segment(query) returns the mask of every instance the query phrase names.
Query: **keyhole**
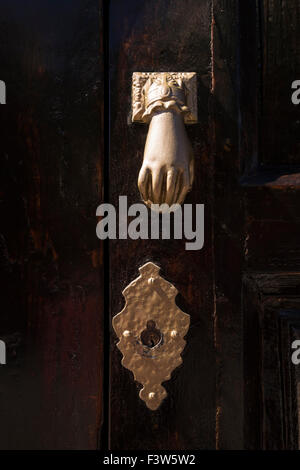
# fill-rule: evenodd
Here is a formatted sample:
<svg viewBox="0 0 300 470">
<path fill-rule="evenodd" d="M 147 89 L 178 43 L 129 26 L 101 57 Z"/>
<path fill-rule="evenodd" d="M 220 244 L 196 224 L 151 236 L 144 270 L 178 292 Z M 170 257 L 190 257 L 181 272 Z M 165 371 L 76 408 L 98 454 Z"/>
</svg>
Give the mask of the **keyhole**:
<svg viewBox="0 0 300 470">
<path fill-rule="evenodd" d="M 160 330 L 156 328 L 156 324 L 153 320 L 149 320 L 147 323 L 147 327 L 146 328 L 141 334 L 141 340 L 144 345 L 150 347 L 148 348 L 152 348 L 158 344 L 161 340 L 162 335 L 161 334 Z"/>
</svg>

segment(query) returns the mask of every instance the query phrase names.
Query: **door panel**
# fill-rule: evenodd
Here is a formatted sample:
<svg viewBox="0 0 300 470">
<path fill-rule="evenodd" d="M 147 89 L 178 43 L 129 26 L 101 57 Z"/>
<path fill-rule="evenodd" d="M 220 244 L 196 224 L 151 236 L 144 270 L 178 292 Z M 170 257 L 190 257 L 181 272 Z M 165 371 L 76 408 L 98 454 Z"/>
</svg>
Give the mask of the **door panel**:
<svg viewBox="0 0 300 470">
<path fill-rule="evenodd" d="M 102 250 L 100 241 L 95 236 L 95 209 L 101 196 L 102 186 L 102 155 L 103 138 L 101 114 L 103 69 L 101 59 L 99 19 L 99 7 L 96 1 L 76 0 L 71 2 L 51 1 L 1 1 L 1 79 L 5 81 L 7 90 L 7 104 L 1 107 L 1 305 L 0 337 L 7 343 L 7 364 L 0 367 L 0 448 L 5 449 L 57 449 L 96 448 L 102 412 L 101 398 L 102 394 L 103 292 Z"/>
<path fill-rule="evenodd" d="M 292 343 L 299 338 L 300 314 L 299 305 L 299 273 L 253 273 L 245 276 L 243 284 L 243 306 L 246 320 L 245 337 L 245 362 L 246 376 L 245 417 L 248 424 L 247 433 L 247 442 L 248 448 L 260 448 L 272 450 L 299 449 L 299 375 L 298 368 L 292 362 Z M 256 344 L 246 342 L 250 332 L 252 338 L 257 337 Z"/>
<path fill-rule="evenodd" d="M 300 6 L 298 0 L 292 0 L 288 2 L 265 0 L 259 4 L 261 19 L 261 52 L 262 58 L 261 69 L 261 111 L 262 115 L 261 138 L 261 162 L 265 165 L 300 165 L 299 111 L 297 106 L 291 105 L 291 83 L 299 78 L 299 39 L 300 17 Z"/>
<path fill-rule="evenodd" d="M 179 1 L 147 1 L 131 0 L 127 2 L 112 0 L 110 11 L 110 201 L 118 208 L 118 195 L 127 195 L 129 205 L 141 201 L 137 186 L 138 173 L 142 163 L 147 127 L 140 124 L 130 124 L 131 88 L 132 72 L 155 71 L 185 71 L 198 72 L 198 96 L 199 124 L 186 128 L 196 156 L 196 176 L 193 190 L 186 199 L 187 204 L 205 203 L 205 251 L 185 251 L 185 240 L 110 240 L 110 272 L 111 316 L 120 312 L 124 304 L 122 291 L 138 274 L 138 268 L 148 261 L 152 261 L 161 267 L 162 273 L 179 291 L 178 306 L 191 315 L 191 325 L 187 338 L 187 344 L 183 354 L 183 365 L 174 372 L 170 381 L 164 384 L 169 396 L 157 411 L 150 411 L 138 397 L 139 385 L 134 382 L 132 373 L 121 366 L 121 355 L 116 346 L 117 338 L 112 333 L 111 356 L 110 416 L 110 440 L 112 449 L 186 449 L 215 447 L 215 376 L 213 302 L 213 271 L 211 223 L 212 211 L 211 187 L 212 183 L 212 163 L 210 145 L 209 115 L 210 67 L 211 2 L 192 0 L 185 2 Z"/>
<path fill-rule="evenodd" d="M 291 85 L 300 73 L 299 47 L 298 6 L 292 2 L 286 3 L 265 1 L 258 2 L 258 8 L 252 7 L 252 17 L 259 28 L 255 33 L 252 25 L 252 39 L 256 51 L 250 55 L 253 80 L 246 83 L 248 42 L 251 33 L 245 24 L 246 31 L 241 42 L 242 68 L 241 95 L 247 104 L 241 113 L 241 138 L 243 153 L 241 184 L 244 204 L 243 265 L 244 276 L 243 287 L 244 356 L 245 411 L 244 419 L 245 447 L 251 449 L 298 449 L 299 435 L 297 384 L 298 369 L 291 361 L 293 337 L 297 336 L 299 318 L 299 214 L 300 194 L 298 161 L 299 157 L 299 140 L 297 128 L 298 110 L 291 100 Z M 255 123 L 252 143 L 247 132 L 249 121 Z M 245 5 L 245 11 L 250 12 L 250 6 Z"/>
</svg>

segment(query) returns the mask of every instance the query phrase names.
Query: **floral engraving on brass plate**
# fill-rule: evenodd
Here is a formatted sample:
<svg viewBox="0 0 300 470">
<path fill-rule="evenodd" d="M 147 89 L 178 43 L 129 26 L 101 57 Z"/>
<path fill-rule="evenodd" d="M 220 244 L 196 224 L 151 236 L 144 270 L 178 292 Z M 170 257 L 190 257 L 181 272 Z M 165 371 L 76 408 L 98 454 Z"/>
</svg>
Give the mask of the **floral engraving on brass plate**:
<svg viewBox="0 0 300 470">
<path fill-rule="evenodd" d="M 173 100 L 183 113 L 185 124 L 193 124 L 197 123 L 197 81 L 195 72 L 134 72 L 132 78 L 132 121 L 145 123 L 149 122 L 153 108 L 158 108 L 158 104 L 162 107 L 167 107 L 173 104 Z M 146 86 L 162 79 L 164 75 L 166 77 L 168 86 L 167 87 L 169 93 L 163 94 L 161 86 L 157 86 L 157 88 L 151 92 L 151 99 L 149 95 L 151 88 Z M 183 97 L 181 95 L 184 90 Z"/>
<path fill-rule="evenodd" d="M 149 409 L 156 410 L 167 395 L 165 388 L 160 383 L 169 380 L 174 369 L 182 363 L 181 353 L 186 345 L 184 338 L 188 331 L 190 323 L 190 316 L 179 309 L 175 302 L 175 298 L 178 292 L 176 288 L 159 275 L 160 268 L 151 261 L 139 268 L 140 276 L 129 284 L 123 291 L 126 303 L 122 311 L 114 317 L 112 323 L 119 340 L 117 345 L 123 356 L 122 365 L 133 372 L 135 380 L 144 385 L 139 394 Z"/>
</svg>

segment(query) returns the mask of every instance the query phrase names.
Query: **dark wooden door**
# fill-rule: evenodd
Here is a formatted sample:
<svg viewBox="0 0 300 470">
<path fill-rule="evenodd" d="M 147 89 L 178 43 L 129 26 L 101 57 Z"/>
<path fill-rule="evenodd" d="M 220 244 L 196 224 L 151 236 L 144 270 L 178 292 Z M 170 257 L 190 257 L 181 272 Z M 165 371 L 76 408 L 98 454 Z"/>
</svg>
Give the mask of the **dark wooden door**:
<svg viewBox="0 0 300 470">
<path fill-rule="evenodd" d="M 0 366 L 0 448 L 5 449 L 247 449 L 299 449 L 299 367 L 291 362 L 291 343 L 300 336 L 299 109 L 292 101 L 292 83 L 300 77 L 300 9 L 298 0 L 287 2 L 264 0 L 76 0 L 70 1 L 2 0 L 0 8 L 0 79 L 6 83 L 6 105 L 1 106 L 1 293 L 0 338 L 7 346 L 7 363 Z M 202 250 L 186 251 L 185 240 L 98 240 L 96 236 L 96 206 L 105 201 L 118 206 L 120 195 L 127 195 L 129 205 L 140 201 L 137 181 L 148 127 L 130 123 L 132 72 L 192 71 L 197 73 L 198 124 L 186 127 L 195 155 L 195 182 L 185 202 L 205 205 L 205 241 Z M 110 319 L 124 307 L 122 291 L 138 274 L 138 268 L 150 260 L 159 266 L 163 276 L 178 289 L 177 305 L 192 317 L 182 364 L 164 385 L 169 394 L 157 411 L 150 411 L 138 397 L 140 385 L 134 381 L 132 373 L 123 367 Z"/>
<path fill-rule="evenodd" d="M 101 26 L 98 1 L 20 0 L 13 2 L 4 0 L 0 5 L 1 63 L 1 78 L 6 84 L 6 105 L 1 106 L 1 336 L 7 347 L 7 365 L 1 366 L 0 447 L 6 449 L 59 449 L 96 448 L 102 415 L 103 341 L 103 287 L 102 248 L 95 235 L 95 209 L 101 198 L 103 183 L 102 167 L 103 157 L 102 109 L 103 95 L 101 51 Z"/>
</svg>

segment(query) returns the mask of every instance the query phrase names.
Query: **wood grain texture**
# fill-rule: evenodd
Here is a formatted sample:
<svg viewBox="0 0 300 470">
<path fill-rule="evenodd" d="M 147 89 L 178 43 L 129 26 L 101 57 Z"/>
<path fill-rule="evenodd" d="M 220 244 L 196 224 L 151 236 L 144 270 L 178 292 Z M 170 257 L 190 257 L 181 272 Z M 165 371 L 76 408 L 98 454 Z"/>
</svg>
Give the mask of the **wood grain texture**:
<svg viewBox="0 0 300 470">
<path fill-rule="evenodd" d="M 163 273 L 179 290 L 186 305 L 183 309 L 192 315 L 193 342 L 189 335 L 184 363 L 167 385 L 170 398 L 155 415 L 147 413 L 137 399 L 137 386 L 127 372 L 119 366 L 121 357 L 115 350 L 115 339 L 112 340 L 111 383 L 111 448 L 201 448 L 236 449 L 261 445 L 259 427 L 252 432 L 252 423 L 260 418 L 260 403 L 248 410 L 252 395 L 259 398 L 259 379 L 254 369 L 259 358 L 256 351 L 243 362 L 243 349 L 259 345 L 260 323 L 251 323 L 252 313 L 242 309 L 242 271 L 297 270 L 299 258 L 298 227 L 298 198 L 296 167 L 288 167 L 290 174 L 275 168 L 275 174 L 280 176 L 280 183 L 267 174 L 267 185 L 253 178 L 249 185 L 240 177 L 260 171 L 259 155 L 271 139 L 262 142 L 260 137 L 262 82 L 258 71 L 260 56 L 259 46 L 263 28 L 254 1 L 242 2 L 215 0 L 211 4 L 190 2 L 185 15 L 186 22 L 181 23 L 182 7 L 179 2 L 132 2 L 122 7 L 120 2 L 112 1 L 110 32 L 111 135 L 110 172 L 114 185 L 111 189 L 111 199 L 116 205 L 118 194 L 128 194 L 129 204 L 140 201 L 136 185 L 147 129 L 139 126 L 129 126 L 131 72 L 174 70 L 174 63 L 181 70 L 196 70 L 200 79 L 199 94 L 200 126 L 188 130 L 197 155 L 201 155 L 193 190 L 186 202 L 204 202 L 206 206 L 205 248 L 191 259 L 180 242 L 126 241 L 112 243 L 111 270 L 112 297 L 111 308 L 112 316 L 123 306 L 121 291 L 136 275 L 138 266 L 149 260 L 161 265 Z M 198 423 L 189 420 L 191 412 L 177 394 L 188 388 L 191 381 L 198 397 L 207 400 L 206 391 L 210 394 L 210 412 L 202 419 L 203 405 L 185 395 L 193 404 L 193 413 Z M 288 151 L 280 160 L 274 159 L 273 164 L 291 164 Z M 206 316 L 201 315 L 201 331 L 193 329 L 203 305 Z M 199 359 L 205 349 L 209 350 L 205 369 Z M 181 274 L 188 272 L 188 283 L 184 285 Z M 198 367 L 191 368 L 190 353 Z M 295 145 L 298 136 L 293 133 L 292 140 Z M 249 391 L 245 391 L 245 380 L 249 382 Z M 273 362 L 275 378 L 278 363 Z M 121 430 L 119 416 L 124 417 Z M 197 32 L 192 32 L 197 21 Z M 251 372 L 255 379 L 251 385 Z M 200 385 L 205 380 L 205 389 Z M 288 117 L 284 125 L 289 126 Z"/>
<path fill-rule="evenodd" d="M 0 237 L 1 293 L 0 337 L 8 343 L 8 363 L 0 369 L 0 448 L 7 449 L 96 449 L 101 420 L 103 311 L 102 254 L 101 245 L 95 234 L 95 210 L 101 199 L 102 187 L 102 81 L 99 3 L 91 0 L 57 1 L 5 1 L 0 2 L 1 76 L 7 87 L 7 105 L 1 107 L 1 232 Z"/>
<path fill-rule="evenodd" d="M 286 448 L 295 450 L 299 450 L 299 440 L 300 434 L 299 419 L 299 403 L 298 399 L 299 381 L 299 367 L 291 362 L 291 357 L 293 350 L 291 346 L 295 340 L 299 340 L 300 334 L 300 310 L 282 310 L 280 315 L 281 351 L 283 389 L 284 411 L 284 428 Z"/>
<path fill-rule="evenodd" d="M 300 427 L 300 375 L 299 368 L 296 369 L 295 378 L 295 383 L 297 392 L 296 401 L 295 399 L 296 417 L 296 424 L 298 432 L 298 450 L 300 450 L 300 431 L 299 433 Z M 295 336 L 298 341 L 300 340 L 300 332 L 298 328 L 295 332 Z"/>
<path fill-rule="evenodd" d="M 213 116 L 212 122 L 214 163 L 214 209 L 213 230 L 215 282 L 215 310 L 214 314 L 217 373 L 216 387 L 217 393 L 216 420 L 216 449 L 243 449 L 243 383 L 242 360 L 242 323 L 240 294 L 242 261 L 241 242 L 241 234 L 243 217 L 240 185 L 239 184 L 240 168 L 238 114 L 238 83 L 237 79 L 238 69 L 237 45 L 238 25 L 238 2 L 213 1 L 212 53 L 213 75 L 212 100 Z"/>
<path fill-rule="evenodd" d="M 0 241 L 1 293 L 0 338 L 7 342 L 8 364 L 0 368 L 0 447 L 4 449 L 95 449 L 99 442 L 104 406 L 108 417 L 102 436 L 112 450 L 241 449 L 283 449 L 299 447 L 298 397 L 299 375 L 289 364 L 289 342 L 298 337 L 300 252 L 299 239 L 299 135 L 297 109 L 291 102 L 291 82 L 299 77 L 299 6 L 297 1 L 247 0 L 109 0 L 109 54 L 106 71 L 103 66 L 102 2 L 97 0 L 14 0 L 2 0 L 0 8 L 1 77 L 7 84 L 7 105 L 0 107 L 1 142 Z M 118 207 L 118 195 L 127 195 L 129 205 L 140 201 L 137 183 L 148 126 L 130 122 L 132 72 L 196 71 L 198 82 L 198 125 L 186 127 L 196 158 L 195 183 L 185 202 L 205 204 L 205 243 L 202 251 L 185 251 L 185 240 L 112 240 L 105 255 L 110 258 L 109 270 L 105 273 L 103 246 L 95 237 L 96 208 L 103 198 L 104 126 L 108 131 L 106 184 L 109 201 Z M 160 266 L 162 275 L 178 289 L 177 305 L 192 317 L 182 364 L 164 385 L 169 395 L 157 411 L 150 411 L 138 397 L 139 386 L 121 363 L 121 355 L 116 346 L 117 338 L 109 327 L 111 317 L 121 311 L 125 301 L 121 292 L 138 274 L 138 268 L 149 260 Z M 105 355 L 110 364 L 110 382 L 103 405 L 104 335 L 110 341 Z M 105 117 L 103 108 L 104 74 L 109 85 Z M 109 284 L 110 295 L 104 292 L 104 275 Z M 110 302 L 109 309 L 104 307 L 104 295 Z"/>
<path fill-rule="evenodd" d="M 297 393 L 298 385 L 298 366 L 292 365 L 291 356 L 293 351 L 291 347 L 293 341 L 299 337 L 300 316 L 299 285 L 299 273 L 278 273 L 271 273 L 249 274 L 244 277 L 243 288 L 243 296 L 245 319 L 245 348 L 244 355 L 245 377 L 245 436 L 247 449 L 255 449 L 260 448 L 270 450 L 298 449 L 299 430 Z"/>
<path fill-rule="evenodd" d="M 244 409 L 243 420 L 244 449 L 288 449 L 295 448 L 296 426 L 294 417 L 287 416 L 287 410 L 295 399 L 295 391 L 283 394 L 282 371 L 286 371 L 286 378 L 291 372 L 291 364 L 288 352 L 282 357 L 283 345 L 288 351 L 289 335 L 281 339 L 279 321 L 281 309 L 297 309 L 299 304 L 299 280 L 296 274 L 299 270 L 299 171 L 297 164 L 299 155 L 298 136 L 294 126 L 296 117 L 290 98 L 290 78 L 292 70 L 296 73 L 299 64 L 298 57 L 297 34 L 284 13 L 296 8 L 293 24 L 298 21 L 298 7 L 292 2 L 258 2 L 258 11 L 254 1 L 239 2 L 238 103 L 240 174 L 240 192 L 237 196 L 242 212 L 237 211 L 238 204 L 230 206 L 233 221 L 236 213 L 240 213 L 236 228 L 231 232 L 240 237 L 243 254 L 242 269 L 246 278 L 253 281 L 244 283 L 242 292 L 243 360 Z M 268 5 L 277 14 L 276 25 L 268 15 L 260 15 Z M 239 291 L 238 274 L 233 282 Z M 288 60 L 282 50 L 288 47 Z M 273 168 L 263 169 L 262 164 Z M 236 229 L 242 223 L 242 231 Z M 284 40 L 280 35 L 285 30 Z M 263 39 L 264 49 L 260 49 Z M 283 13 L 279 19 L 280 8 Z"/>
<path fill-rule="evenodd" d="M 298 0 L 290 0 L 286 2 L 270 0 L 262 0 L 259 4 L 261 8 L 261 33 L 262 43 L 261 47 L 262 59 L 261 81 L 262 85 L 261 96 L 261 111 L 262 115 L 260 133 L 261 149 L 261 164 L 273 166 L 282 165 L 295 165 L 300 163 L 300 136 L 299 107 L 294 105 L 291 100 L 292 91 L 291 86 L 292 82 L 299 79 L 300 73 L 300 56 L 299 52 L 300 34 L 300 6 Z"/>
<path fill-rule="evenodd" d="M 299 29 L 295 26 L 299 20 L 299 2 L 275 2 L 266 0 L 258 3 L 259 8 L 256 12 L 256 32 L 249 23 L 247 15 L 243 24 L 243 38 L 251 37 L 251 32 L 247 29 L 252 28 L 253 47 L 249 57 L 247 53 L 247 40 L 241 42 L 241 76 L 245 78 L 240 82 L 241 138 L 241 171 L 242 202 L 244 209 L 243 249 L 245 280 L 243 284 L 243 301 L 244 397 L 244 446 L 248 449 L 297 449 L 298 426 L 295 408 L 296 390 L 290 356 L 291 334 L 283 311 L 293 309 L 298 311 L 296 315 L 299 321 L 299 193 L 299 133 L 297 129 L 298 110 L 291 102 L 291 83 L 299 72 Z M 245 13 L 251 2 L 243 2 Z M 247 66 L 248 56 L 251 62 Z M 248 72 L 250 79 L 245 79 Z"/>
<path fill-rule="evenodd" d="M 160 266 L 162 275 L 176 287 L 180 294 L 177 299 L 178 306 L 184 311 L 191 315 L 191 325 L 187 338 L 187 345 L 183 354 L 183 365 L 174 372 L 170 381 L 164 384 L 169 395 L 157 411 L 150 411 L 138 397 L 139 386 L 134 382 L 132 374 L 121 366 L 121 355 L 115 346 L 116 337 L 112 334 L 111 355 L 110 420 L 110 448 L 115 449 L 180 449 L 215 448 L 215 373 L 213 319 L 213 273 L 211 224 L 212 212 L 212 159 L 209 141 L 208 103 L 211 85 L 210 42 L 211 2 L 192 0 L 126 1 L 112 0 L 110 14 L 110 87 L 111 91 L 110 128 L 110 201 L 118 206 L 118 195 L 127 195 L 129 205 L 140 201 L 137 185 L 138 173 L 141 165 L 147 127 L 139 124 L 127 125 L 131 102 L 131 76 L 134 71 L 197 71 L 199 124 L 186 128 L 196 157 L 196 176 L 193 191 L 187 196 L 186 203 L 205 203 L 205 248 L 199 252 L 185 251 L 185 240 L 128 240 L 112 241 L 110 247 L 111 316 L 117 314 L 125 303 L 121 292 L 137 275 L 139 267 L 149 260 Z"/>
</svg>

